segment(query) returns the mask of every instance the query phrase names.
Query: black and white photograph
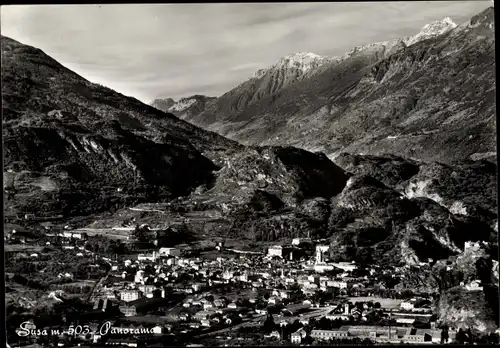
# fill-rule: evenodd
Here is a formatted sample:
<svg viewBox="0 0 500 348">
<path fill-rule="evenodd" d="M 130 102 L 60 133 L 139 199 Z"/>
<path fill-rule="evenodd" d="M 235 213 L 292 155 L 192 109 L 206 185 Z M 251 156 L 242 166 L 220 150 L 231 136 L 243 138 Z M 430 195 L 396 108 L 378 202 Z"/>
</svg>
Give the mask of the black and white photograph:
<svg viewBox="0 0 500 348">
<path fill-rule="evenodd" d="M 500 334 L 495 33 L 494 1 L 436 1 L 51 4 L 1 5 L 1 82 L 3 158 L 5 341 L 8 348 L 69 347 L 179 347 L 395 345 L 498 345 Z"/>
</svg>

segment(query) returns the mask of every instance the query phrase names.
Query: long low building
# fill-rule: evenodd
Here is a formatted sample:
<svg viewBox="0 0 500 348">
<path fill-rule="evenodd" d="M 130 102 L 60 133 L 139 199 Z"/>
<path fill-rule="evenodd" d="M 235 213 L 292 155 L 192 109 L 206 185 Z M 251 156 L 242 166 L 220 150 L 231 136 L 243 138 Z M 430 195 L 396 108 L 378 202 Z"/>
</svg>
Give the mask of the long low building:
<svg viewBox="0 0 500 348">
<path fill-rule="evenodd" d="M 343 326 L 336 330 L 312 330 L 311 337 L 318 340 L 327 340 L 340 338 L 345 339 L 361 338 L 362 339 L 367 338 L 376 342 L 388 342 L 396 339 L 408 343 L 431 342 L 434 334 L 433 330 L 427 329 L 420 329 L 404 327 L 391 327 L 369 326 Z"/>
</svg>

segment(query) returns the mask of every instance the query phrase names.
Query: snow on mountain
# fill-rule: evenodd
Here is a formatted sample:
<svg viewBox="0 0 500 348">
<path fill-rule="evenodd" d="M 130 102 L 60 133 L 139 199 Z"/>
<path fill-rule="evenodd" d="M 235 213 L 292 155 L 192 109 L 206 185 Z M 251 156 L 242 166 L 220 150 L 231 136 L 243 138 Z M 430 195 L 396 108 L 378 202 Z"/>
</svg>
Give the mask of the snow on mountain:
<svg viewBox="0 0 500 348">
<path fill-rule="evenodd" d="M 367 50 L 384 48 L 386 53 L 391 52 L 391 49 L 395 47 L 399 44 L 403 44 L 409 46 L 421 41 L 441 35 L 457 27 L 457 26 L 448 16 L 444 19 L 430 23 L 424 26 L 419 33 L 413 36 L 372 43 L 366 45 L 356 46 L 341 56 L 335 57 L 322 56 L 309 52 L 300 52 L 291 54 L 280 59 L 277 63 L 266 69 L 258 69 L 251 78 L 259 79 L 271 71 L 286 69 L 297 69 L 301 71 L 302 75 L 312 71 L 317 68 L 328 63 L 343 61 L 359 53 Z"/>
<path fill-rule="evenodd" d="M 256 79 L 260 78 L 265 75 L 265 73 L 269 70 L 267 69 L 260 69 L 256 71 L 252 77 L 253 78 L 258 78 Z"/>
<path fill-rule="evenodd" d="M 176 102 L 171 98 L 167 98 L 165 99 L 156 99 L 151 102 L 150 105 L 156 108 L 165 112 L 167 112 Z"/>
<path fill-rule="evenodd" d="M 184 111 L 192 106 L 198 102 L 205 102 L 214 98 L 210 97 L 198 95 L 194 95 L 194 96 L 182 98 L 177 101 L 171 98 L 161 99 L 157 99 L 153 101 L 150 105 L 159 109 L 165 112 L 175 113 L 176 112 L 180 112 Z"/>
<path fill-rule="evenodd" d="M 322 65 L 326 63 L 331 61 L 331 58 L 318 55 L 313 53 L 307 52 L 299 52 L 287 56 L 280 59 L 272 68 L 295 68 L 300 70 L 305 73 Z"/>
<path fill-rule="evenodd" d="M 457 24 L 452 21 L 448 16 L 442 20 L 438 21 L 425 25 L 419 33 L 413 36 L 403 39 L 406 45 L 409 46 L 414 44 L 423 40 L 429 39 L 443 34 L 447 32 L 456 28 Z"/>
<path fill-rule="evenodd" d="M 338 61 L 343 61 L 361 52 L 368 51 L 366 50 L 378 49 L 384 47 L 386 52 L 388 52 L 399 43 L 401 42 L 401 39 L 394 39 L 396 40 L 378 42 L 367 44 L 368 45 L 357 46 L 353 48 L 340 57 L 338 58 L 334 58 Z"/>
<path fill-rule="evenodd" d="M 277 63 L 266 69 L 260 69 L 256 71 L 252 77 L 253 78 L 257 79 L 261 78 L 269 72 L 280 70 L 293 70 L 298 71 L 300 75 L 304 75 L 313 70 L 327 63 L 333 62 L 336 58 L 333 58 L 325 56 L 321 56 L 314 53 L 308 52 L 297 52 L 286 56 L 279 59 Z"/>
<path fill-rule="evenodd" d="M 193 105 L 197 100 L 196 98 L 182 98 L 182 99 L 175 103 L 174 104 L 170 109 L 170 112 L 175 111 L 183 111 Z"/>
</svg>

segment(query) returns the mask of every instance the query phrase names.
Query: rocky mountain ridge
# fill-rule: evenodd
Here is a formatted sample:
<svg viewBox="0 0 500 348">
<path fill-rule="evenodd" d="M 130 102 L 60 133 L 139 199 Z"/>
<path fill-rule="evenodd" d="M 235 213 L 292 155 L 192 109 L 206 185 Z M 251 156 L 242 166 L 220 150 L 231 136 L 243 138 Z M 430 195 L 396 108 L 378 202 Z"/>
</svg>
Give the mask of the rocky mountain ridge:
<svg viewBox="0 0 500 348">
<path fill-rule="evenodd" d="M 166 98 L 164 99 L 156 99 L 152 101 L 149 105 L 150 105 L 164 112 L 169 112 L 169 109 L 175 105 L 175 100 L 171 98 Z"/>
<path fill-rule="evenodd" d="M 282 71 L 271 69 L 264 73 L 259 73 L 260 78 L 249 80 L 210 103 L 203 113 L 185 118 L 190 122 L 246 144 L 257 145 L 291 145 L 313 151 L 323 151 L 333 159 L 341 152 L 381 155 L 388 153 L 397 153 L 427 161 L 437 160 L 447 162 L 469 158 L 484 158 L 496 155 L 494 116 L 494 23 L 493 8 L 489 8 L 458 27 L 446 20 L 427 26 L 417 36 L 354 48 L 342 61 L 322 65 L 308 72 L 306 77 L 299 79 Z"/>
<path fill-rule="evenodd" d="M 193 96 L 182 98 L 177 101 L 171 98 L 161 99 L 156 99 L 150 103 L 150 105 L 162 111 L 174 114 L 178 117 L 182 119 L 188 118 L 198 114 L 204 110 L 207 104 L 211 102 L 217 98 L 213 97 L 210 97 L 202 95 L 193 95 Z"/>
<path fill-rule="evenodd" d="M 354 56 L 361 54 L 369 54 L 373 51 L 383 51 L 382 56 L 386 56 L 397 50 L 424 40 L 438 36 L 456 27 L 456 24 L 448 17 L 444 19 L 425 25 L 419 33 L 415 35 L 389 41 L 379 42 L 369 44 L 355 47 L 341 56 L 335 57 L 321 56 L 311 52 L 299 52 L 288 55 L 281 58 L 274 64 L 267 68 L 257 70 L 249 80 L 244 82 L 236 88 L 243 87 L 251 81 L 255 82 L 262 79 L 266 81 L 270 81 L 271 85 L 264 92 L 258 93 L 256 100 L 258 100 L 264 95 L 272 94 L 292 83 L 304 78 L 310 77 L 316 73 L 320 72 L 320 68 L 326 65 L 338 64 Z M 149 104 L 163 111 L 173 112 L 177 115 L 176 111 L 180 114 L 182 118 L 186 118 L 185 114 L 182 112 L 185 107 L 177 107 L 178 111 L 174 106 L 176 102 L 170 98 L 156 100 Z M 208 105 L 203 105 L 198 108 L 198 113 L 203 112 Z M 195 117 L 197 112 L 192 112 L 188 117 Z M 185 101 L 191 101 L 193 97 L 187 97 Z M 209 102 L 213 102 L 216 98 L 208 98 Z M 255 101 L 254 97 L 247 103 L 250 104 Z"/>
</svg>

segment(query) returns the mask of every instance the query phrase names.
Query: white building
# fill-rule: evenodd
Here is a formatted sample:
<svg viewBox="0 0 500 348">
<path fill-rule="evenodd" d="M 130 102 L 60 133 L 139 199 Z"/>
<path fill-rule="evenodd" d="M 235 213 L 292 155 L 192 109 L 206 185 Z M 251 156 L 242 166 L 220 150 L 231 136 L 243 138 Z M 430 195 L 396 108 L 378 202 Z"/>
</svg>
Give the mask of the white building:
<svg viewBox="0 0 500 348">
<path fill-rule="evenodd" d="M 65 238 L 71 238 L 78 239 L 82 239 L 83 237 L 82 233 L 74 233 L 70 231 L 65 231 L 61 233 L 60 232 L 58 236 Z"/>
<path fill-rule="evenodd" d="M 158 256 L 154 250 L 152 253 L 153 254 L 139 254 L 138 257 L 138 261 L 144 261 L 148 260 L 154 262 L 155 262 L 158 257 Z"/>
<path fill-rule="evenodd" d="M 325 262 L 325 255 L 328 251 L 329 250 L 329 246 L 327 245 L 317 245 L 316 248 L 316 264 L 321 264 Z"/>
<path fill-rule="evenodd" d="M 329 280 L 331 281 L 327 281 L 327 286 L 329 286 L 342 289 L 346 289 L 347 287 L 347 283 L 346 281 L 336 280 Z"/>
<path fill-rule="evenodd" d="M 466 285 L 465 284 L 465 288 L 469 291 L 479 291 L 483 290 L 483 287 L 481 286 L 481 282 L 477 280 L 475 280 L 470 283 Z"/>
<path fill-rule="evenodd" d="M 311 242 L 311 238 L 294 238 L 292 241 L 292 245 L 300 245 L 302 243 L 309 243 Z"/>
<path fill-rule="evenodd" d="M 154 291 L 156 290 L 156 286 L 154 285 L 142 285 L 138 286 L 138 289 L 144 293 L 145 297 L 149 298 L 153 298 L 154 296 Z"/>
<path fill-rule="evenodd" d="M 239 276 L 239 280 L 242 282 L 248 282 L 248 274 L 249 273 L 245 272 Z"/>
<path fill-rule="evenodd" d="M 180 257 L 181 253 L 179 249 L 175 248 L 171 248 L 163 247 L 159 249 L 159 255 L 162 256 L 167 256 Z"/>
<path fill-rule="evenodd" d="M 333 266 L 329 264 L 315 264 L 314 267 L 314 271 L 318 273 L 322 273 L 326 271 L 330 271 L 334 269 L 334 266 Z"/>
<path fill-rule="evenodd" d="M 234 273 L 235 272 L 231 271 L 228 270 L 224 272 L 222 276 L 223 279 L 228 280 L 233 278 Z"/>
<path fill-rule="evenodd" d="M 158 325 L 157 325 L 151 329 L 151 332 L 154 334 L 159 335 L 163 334 L 163 330 L 164 331 L 162 327 Z"/>
<path fill-rule="evenodd" d="M 140 271 L 137 271 L 134 278 L 134 282 L 137 283 L 142 283 L 140 282 L 144 281 L 144 276 L 145 272 L 142 270 L 138 270 Z"/>
<path fill-rule="evenodd" d="M 326 319 L 332 320 L 336 320 L 339 319 L 343 321 L 348 321 L 350 318 L 350 316 L 345 314 L 336 314 L 333 313 L 326 315 Z"/>
<path fill-rule="evenodd" d="M 275 256 L 282 257 L 283 253 L 283 249 L 282 246 L 278 245 L 276 246 L 272 246 L 268 248 L 268 255 L 271 256 Z"/>
<path fill-rule="evenodd" d="M 307 280 L 311 283 L 315 284 L 319 284 L 320 280 L 319 276 L 315 275 L 311 275 L 309 276 L 308 276 Z"/>
<path fill-rule="evenodd" d="M 121 292 L 120 293 L 120 300 L 127 302 L 135 301 L 141 297 L 141 295 L 140 291 L 136 290 L 126 290 Z"/>
<path fill-rule="evenodd" d="M 353 262 L 339 262 L 337 263 L 332 263 L 332 265 L 345 271 L 352 271 L 356 269 L 357 267 L 355 263 Z"/>
<path fill-rule="evenodd" d="M 192 287 L 195 292 L 201 291 L 203 289 L 204 285 L 203 283 L 196 283 L 192 284 Z"/>
<path fill-rule="evenodd" d="M 406 301 L 401 303 L 400 306 L 402 309 L 407 310 L 413 310 L 415 307 L 416 299 L 411 299 L 410 301 Z"/>
</svg>

